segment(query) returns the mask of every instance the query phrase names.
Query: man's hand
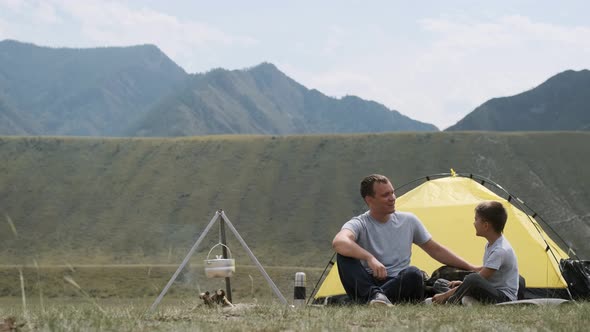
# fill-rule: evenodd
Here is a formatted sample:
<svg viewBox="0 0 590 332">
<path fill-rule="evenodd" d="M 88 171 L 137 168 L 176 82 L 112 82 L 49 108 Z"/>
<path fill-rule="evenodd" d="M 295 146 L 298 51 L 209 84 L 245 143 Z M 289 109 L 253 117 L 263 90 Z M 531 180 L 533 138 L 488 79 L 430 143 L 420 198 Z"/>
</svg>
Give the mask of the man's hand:
<svg viewBox="0 0 590 332">
<path fill-rule="evenodd" d="M 367 261 L 368 265 L 371 269 L 373 272 L 373 277 L 379 280 L 384 280 L 387 276 L 387 272 L 385 266 L 374 257 L 372 257 Z"/>
<path fill-rule="evenodd" d="M 462 281 L 454 280 L 456 281 L 453 281 L 449 282 L 449 288 L 455 288 L 461 285 L 462 283 Z"/>
</svg>

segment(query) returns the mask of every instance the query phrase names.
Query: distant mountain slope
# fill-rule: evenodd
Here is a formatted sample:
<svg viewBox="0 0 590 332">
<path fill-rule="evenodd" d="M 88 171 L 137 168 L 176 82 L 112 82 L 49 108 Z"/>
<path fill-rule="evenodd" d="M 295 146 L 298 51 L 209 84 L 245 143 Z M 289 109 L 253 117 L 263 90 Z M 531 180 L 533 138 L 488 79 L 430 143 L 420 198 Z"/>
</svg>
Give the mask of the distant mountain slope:
<svg viewBox="0 0 590 332">
<path fill-rule="evenodd" d="M 202 75 L 194 75 L 185 88 L 156 106 L 146 118 L 130 131 L 130 136 L 182 136 L 212 134 L 292 134 L 325 133 L 379 132 L 396 131 L 439 131 L 435 126 L 413 120 L 378 103 L 350 96 L 339 99 L 328 97 L 316 90 L 309 90 L 288 77 L 271 64 L 264 63 L 248 70 L 236 70 L 232 71 L 217 69 Z"/>
<path fill-rule="evenodd" d="M 121 135 L 123 129 L 127 128 L 163 96 L 171 92 L 176 85 L 187 77 L 186 73 L 155 46 L 150 45 L 85 49 L 51 48 L 32 45 L 9 40 L 0 42 L 0 94 L 8 104 L 12 105 L 11 112 L 16 113 L 22 121 L 28 122 L 19 127 L 15 122 L 8 128 L 0 127 L 0 134 L 19 134 L 40 135 L 81 135 L 100 136 Z"/>
<path fill-rule="evenodd" d="M 5 101 L 6 97 L 0 97 L 0 133 L 7 135 L 26 135 L 35 131 L 29 127 L 27 121 L 23 120 L 19 114 Z"/>
<path fill-rule="evenodd" d="M 447 131 L 468 130 L 517 131 L 572 130 L 590 130 L 590 70 L 575 71 L 569 70 L 556 75 L 537 87 L 524 93 L 509 97 L 491 99 L 480 106 L 457 123 L 447 129 Z"/>
</svg>

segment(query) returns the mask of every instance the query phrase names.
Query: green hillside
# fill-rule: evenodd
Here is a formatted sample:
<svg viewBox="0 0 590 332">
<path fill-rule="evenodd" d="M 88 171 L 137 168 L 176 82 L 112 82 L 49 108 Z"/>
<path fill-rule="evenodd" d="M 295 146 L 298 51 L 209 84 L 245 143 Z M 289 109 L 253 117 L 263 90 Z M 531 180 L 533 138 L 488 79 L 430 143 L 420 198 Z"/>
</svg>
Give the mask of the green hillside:
<svg viewBox="0 0 590 332">
<path fill-rule="evenodd" d="M 268 62 L 249 69 L 232 71 L 217 69 L 201 75 L 194 75 L 183 90 L 169 96 L 155 108 L 129 132 L 129 136 L 183 136 L 217 134 L 276 134 L 345 133 L 406 131 L 439 131 L 435 126 L 413 120 L 378 103 L 351 96 L 338 99 L 326 96 L 316 90 L 310 90 L 290 78 Z"/>
<path fill-rule="evenodd" d="M 445 130 L 449 131 L 481 130 L 500 131 L 534 131 L 557 130 L 590 130 L 590 70 L 575 71 L 569 70 L 552 77 L 538 87 L 514 96 L 499 98 L 495 98 L 484 103 L 466 116 L 456 124 Z"/>
<path fill-rule="evenodd" d="M 589 255 L 590 195 L 586 187 L 590 177 L 590 132 L 552 132 L 543 133 L 414 133 L 316 136 L 218 136 L 165 139 L 131 139 L 0 137 L 0 237 L 0 264 L 30 262 L 33 257 L 42 262 L 102 263 L 111 262 L 178 262 L 186 253 L 217 209 L 222 208 L 263 263 L 273 265 L 322 265 L 331 255 L 331 239 L 346 219 L 365 210 L 358 193 L 359 180 L 365 175 L 375 172 L 388 175 L 397 186 L 427 174 L 448 172 L 451 167 L 459 172 L 479 174 L 495 181 L 522 199 L 555 227 L 583 257 Z M 209 247 L 217 241 L 216 229 L 207 239 L 196 257 L 203 259 Z M 246 257 L 233 237 L 229 235 L 231 247 L 238 257 Z M 11 232 L 10 222 L 15 225 L 16 233 Z"/>
</svg>

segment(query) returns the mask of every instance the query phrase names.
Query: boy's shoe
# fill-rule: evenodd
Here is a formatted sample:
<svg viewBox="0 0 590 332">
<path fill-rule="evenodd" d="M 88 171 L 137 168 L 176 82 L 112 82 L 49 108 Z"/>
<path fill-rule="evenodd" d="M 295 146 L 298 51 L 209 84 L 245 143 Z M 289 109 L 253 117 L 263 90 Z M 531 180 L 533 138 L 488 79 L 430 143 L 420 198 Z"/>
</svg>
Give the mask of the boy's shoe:
<svg viewBox="0 0 590 332">
<path fill-rule="evenodd" d="M 474 298 L 470 296 L 464 296 L 461 300 L 462 305 L 468 306 L 472 306 L 478 304 L 480 304 L 480 302 Z"/>
<path fill-rule="evenodd" d="M 441 278 L 439 278 L 434 282 L 433 287 L 432 285 L 434 291 L 437 293 L 444 293 L 450 290 L 450 286 L 449 288 L 450 283 L 448 280 Z"/>
<path fill-rule="evenodd" d="M 373 296 L 369 302 L 369 305 L 374 306 L 386 306 L 390 307 L 394 305 L 389 301 L 389 300 L 386 295 L 380 292 L 376 292 Z"/>
</svg>

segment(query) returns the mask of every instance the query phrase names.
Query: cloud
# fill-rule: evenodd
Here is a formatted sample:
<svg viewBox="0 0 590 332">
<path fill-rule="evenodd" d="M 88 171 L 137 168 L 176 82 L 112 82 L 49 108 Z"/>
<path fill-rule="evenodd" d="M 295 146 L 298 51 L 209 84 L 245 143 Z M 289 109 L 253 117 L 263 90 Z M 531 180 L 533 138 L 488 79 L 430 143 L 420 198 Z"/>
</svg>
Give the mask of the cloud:
<svg viewBox="0 0 590 332">
<path fill-rule="evenodd" d="M 62 22 L 56 11 L 55 7 L 49 3 L 45 2 L 40 2 L 32 11 L 32 15 L 35 19 L 36 22 L 51 24 L 56 24 Z"/>
<path fill-rule="evenodd" d="M 335 25 L 330 25 L 327 30 L 328 36 L 323 45 L 320 54 L 324 56 L 333 56 L 337 55 L 337 51 L 343 44 L 343 39 L 346 33 L 342 27 Z"/>
<path fill-rule="evenodd" d="M 144 44 L 155 44 L 182 66 L 194 62 L 200 54 L 208 54 L 212 58 L 216 52 L 225 52 L 229 49 L 249 48 L 259 43 L 255 38 L 239 33 L 230 33 L 212 25 L 190 19 L 184 20 L 172 15 L 145 7 L 132 7 L 131 3 L 124 2 L 89 0 L 82 1 L 72 0 L 19 1 L 0 0 L 0 6 L 19 14 L 19 19 L 12 19 L 11 25 L 14 31 L 20 31 L 11 38 L 22 38 L 26 41 L 40 41 L 40 45 L 74 47 L 121 46 Z M 61 29 L 64 33 L 54 33 L 49 39 L 45 32 L 51 29 Z"/>
<path fill-rule="evenodd" d="M 353 70 L 324 70 L 319 72 L 310 70 L 297 64 L 289 63 L 283 63 L 279 62 L 277 65 L 279 69 L 283 71 L 289 76 L 297 80 L 301 79 L 301 81 L 308 89 L 319 89 L 322 93 L 338 98 L 348 94 L 346 91 L 358 91 L 371 85 L 376 83 L 372 77 L 361 72 Z M 363 97 L 363 95 L 358 96 Z"/>
<path fill-rule="evenodd" d="M 560 26 L 551 24 L 534 22 L 527 17 L 519 16 L 508 16 L 503 19 L 504 23 L 520 32 L 522 37 L 522 41 L 526 41 L 526 39 L 553 42 L 559 44 L 567 45 L 573 47 L 581 47 L 587 51 L 590 50 L 590 26 L 572 26 L 574 27 Z"/>
<path fill-rule="evenodd" d="M 75 1 L 63 0 L 58 2 L 62 10 L 80 23 L 83 33 L 94 40 L 112 43 L 126 44 L 135 43 L 139 40 L 157 41 L 161 43 L 168 39 L 173 41 L 169 44 L 182 42 L 195 46 L 200 46 L 212 43 L 226 46 L 239 45 L 250 45 L 256 42 L 255 39 L 245 36 L 228 34 L 219 29 L 203 23 L 191 21 L 183 21 L 171 15 L 146 8 L 137 9 L 128 7 L 120 3 L 105 1 Z"/>
<path fill-rule="evenodd" d="M 31 23 L 40 24 L 54 24 L 59 22 L 60 20 L 56 12 L 55 6 L 49 1 L 33 1 L 11 0 L 0 0 L 0 8 L 5 12 L 11 12 L 11 14 L 19 17 L 26 17 L 30 18 Z"/>
<path fill-rule="evenodd" d="M 9 38 L 10 35 L 8 31 L 8 26 L 0 17 L 0 40 L 5 40 L 3 39 Z"/>
<path fill-rule="evenodd" d="M 23 1 L 21 0 L 0 0 L 0 8 L 2 8 L 6 10 L 16 11 L 20 9 L 22 7 L 23 3 Z"/>
<path fill-rule="evenodd" d="M 570 27 L 532 21 L 529 17 L 518 15 L 503 16 L 494 22 L 455 22 L 444 19 L 424 19 L 419 21 L 424 30 L 437 34 L 441 37 L 434 46 L 457 49 L 462 52 L 470 50 L 495 49 L 510 47 L 536 42 L 553 43 L 583 48 L 587 50 L 590 45 L 590 27 L 580 26 Z"/>
</svg>

